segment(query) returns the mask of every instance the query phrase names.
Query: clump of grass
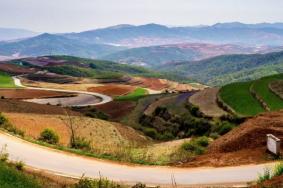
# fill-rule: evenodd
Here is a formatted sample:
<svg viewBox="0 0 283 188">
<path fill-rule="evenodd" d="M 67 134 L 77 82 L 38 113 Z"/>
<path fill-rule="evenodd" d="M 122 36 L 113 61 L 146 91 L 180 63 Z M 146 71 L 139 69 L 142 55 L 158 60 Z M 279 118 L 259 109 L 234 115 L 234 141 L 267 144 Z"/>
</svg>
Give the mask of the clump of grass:
<svg viewBox="0 0 283 188">
<path fill-rule="evenodd" d="M 283 175 L 283 162 L 279 162 L 281 163 L 276 164 L 274 168 L 273 169 L 272 171 L 270 168 L 265 168 L 263 174 L 260 174 L 257 181 L 259 185 L 260 184 L 264 182 L 264 181 L 272 179 L 274 177 L 280 176 Z"/>
<path fill-rule="evenodd" d="M 123 186 L 107 179 L 105 178 L 100 177 L 98 180 L 93 179 L 85 178 L 82 177 L 79 181 L 79 182 L 74 185 L 74 188 L 122 188 Z"/>
<path fill-rule="evenodd" d="M 15 164 L 16 169 L 22 171 L 25 165 L 26 164 L 22 161 L 17 161 Z"/>
</svg>

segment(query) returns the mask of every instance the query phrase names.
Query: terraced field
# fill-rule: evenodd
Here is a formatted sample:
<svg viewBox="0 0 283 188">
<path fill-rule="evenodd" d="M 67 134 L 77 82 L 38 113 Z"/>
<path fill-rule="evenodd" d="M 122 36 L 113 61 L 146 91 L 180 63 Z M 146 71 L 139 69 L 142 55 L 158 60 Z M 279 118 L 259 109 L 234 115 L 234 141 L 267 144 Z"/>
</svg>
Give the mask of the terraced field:
<svg viewBox="0 0 283 188">
<path fill-rule="evenodd" d="M 283 74 L 277 74 L 259 79 L 254 81 L 248 82 L 235 83 L 227 85 L 221 88 L 219 95 L 220 99 L 227 105 L 236 113 L 243 116 L 253 116 L 266 111 L 277 111 L 283 108 L 283 101 L 277 93 L 273 90 L 271 86 L 275 87 L 275 85 L 269 85 L 273 82 L 279 80 L 283 80 Z M 280 85 L 276 85 L 277 91 L 282 89 Z"/>
<path fill-rule="evenodd" d="M 1 72 L 0 73 L 0 88 L 14 88 L 16 87 L 12 78 L 12 77 L 5 73 Z"/>
<path fill-rule="evenodd" d="M 225 86 L 220 89 L 219 96 L 223 101 L 225 103 L 229 106 L 238 114 L 244 116 L 253 116 L 265 111 L 258 100 L 255 98 L 253 96 L 250 92 L 250 88 L 253 82 L 244 82 L 242 83 L 236 83 L 230 84 Z"/>
<path fill-rule="evenodd" d="M 122 96 L 116 97 L 116 100 L 123 101 L 136 101 L 141 98 L 147 94 L 147 90 L 142 88 L 138 88 L 136 89 L 132 92 L 126 95 Z"/>
<path fill-rule="evenodd" d="M 279 110 L 283 108 L 283 100 L 277 95 L 270 90 L 269 85 L 272 81 L 283 79 L 283 74 L 278 74 L 280 75 L 276 75 L 262 78 L 254 82 L 251 88 L 252 90 L 256 92 L 259 97 L 263 100 L 271 111 L 274 111 Z"/>
<path fill-rule="evenodd" d="M 276 80 L 278 81 L 274 81 L 269 84 L 270 89 L 276 94 L 283 99 L 283 80 Z"/>
</svg>

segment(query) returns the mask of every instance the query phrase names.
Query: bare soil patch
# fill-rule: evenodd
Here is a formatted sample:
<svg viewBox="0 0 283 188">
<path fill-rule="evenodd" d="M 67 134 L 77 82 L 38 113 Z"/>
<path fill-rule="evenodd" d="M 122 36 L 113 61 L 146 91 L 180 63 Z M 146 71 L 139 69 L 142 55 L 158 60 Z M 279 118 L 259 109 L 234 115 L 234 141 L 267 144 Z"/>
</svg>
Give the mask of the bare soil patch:
<svg viewBox="0 0 283 188">
<path fill-rule="evenodd" d="M 15 113 L 25 113 L 44 114 L 49 114 L 58 115 L 56 114 L 64 115 L 66 114 L 66 110 L 69 114 L 78 115 L 80 115 L 80 113 L 72 111 L 68 109 L 57 106 L 47 105 L 38 104 L 27 102 L 17 100 L 5 99 L 1 99 L 0 102 L 0 112 L 5 112 L 10 113 L 8 112 Z"/>
<path fill-rule="evenodd" d="M 208 88 L 198 92 L 191 97 L 189 98 L 189 102 L 196 106 L 198 106 L 201 112 L 207 116 L 210 117 L 220 117 L 227 114 L 227 112 L 226 112 L 218 106 L 217 101 L 217 95 L 219 91 L 219 89 L 217 88 Z"/>
<path fill-rule="evenodd" d="M 197 157 L 193 160 L 185 163 L 183 166 L 200 166 L 204 165 L 215 166 L 225 166 L 256 163 L 265 162 L 270 158 L 266 152 L 266 134 L 272 134 L 281 139 L 283 139 L 283 111 L 276 112 L 266 113 L 250 119 L 245 122 L 225 135 L 214 141 L 208 148 L 208 152 L 204 155 Z M 282 144 L 281 147 L 283 148 Z"/>
<path fill-rule="evenodd" d="M 77 79 L 73 77 L 69 76 L 61 75 L 53 73 L 40 72 L 36 72 L 38 73 L 30 74 L 26 75 L 25 78 L 26 78 L 33 81 L 39 81 L 46 82 L 57 83 L 62 84 L 75 82 Z"/>
<path fill-rule="evenodd" d="M 73 94 L 60 92 L 50 91 L 40 90 L 22 89 L 0 89 L 0 96 L 2 96 L 8 99 L 26 99 L 41 98 L 45 98 L 62 97 L 70 97 L 75 95 Z"/>
<path fill-rule="evenodd" d="M 272 91 L 276 94 L 281 97 L 282 100 L 283 98 L 283 80 L 279 80 L 277 81 L 271 82 L 269 86 Z"/>
<path fill-rule="evenodd" d="M 135 108 L 136 104 L 135 102 L 129 101 L 111 101 L 111 102 L 97 106 L 96 108 L 101 111 L 110 116 L 110 119 L 117 120 L 118 120 L 124 117 L 130 113 Z"/>
<path fill-rule="evenodd" d="M 93 92 L 101 93 L 107 95 L 111 96 L 115 96 L 128 95 L 126 94 L 130 93 L 136 89 L 136 87 L 126 85 L 118 84 L 107 84 L 103 86 L 100 86 L 88 88 L 88 91 Z"/>
<path fill-rule="evenodd" d="M 4 63 L 0 63 L 0 69 L 1 71 L 16 75 L 21 74 L 28 74 L 33 73 L 37 71 L 37 69 L 33 68 L 24 68 L 24 67 L 12 64 Z"/>
<path fill-rule="evenodd" d="M 119 124 L 97 119 L 76 116 L 72 116 L 72 120 L 76 127 L 76 135 L 90 141 L 93 148 L 99 150 L 108 150 L 114 147 L 122 146 L 134 143 L 135 142 L 143 142 L 147 139 L 131 128 L 125 127 Z M 59 134 L 60 138 L 60 144 L 67 146 L 70 142 L 70 130 L 67 125 L 68 117 L 59 115 L 55 116 L 51 115 L 27 114 L 11 113 L 5 113 L 4 115 L 8 118 L 13 125 L 19 129 L 24 131 L 26 136 L 29 136 L 35 139 L 37 139 L 42 131 L 47 128 L 50 128 L 54 130 Z"/>
</svg>

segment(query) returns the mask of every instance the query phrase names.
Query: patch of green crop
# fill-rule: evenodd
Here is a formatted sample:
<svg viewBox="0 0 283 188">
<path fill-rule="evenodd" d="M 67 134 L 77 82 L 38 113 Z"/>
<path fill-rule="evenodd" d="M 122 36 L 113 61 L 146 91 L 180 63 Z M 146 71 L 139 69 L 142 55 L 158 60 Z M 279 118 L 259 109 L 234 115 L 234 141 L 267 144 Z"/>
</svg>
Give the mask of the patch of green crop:
<svg viewBox="0 0 283 188">
<path fill-rule="evenodd" d="M 272 111 L 283 109 L 283 100 L 278 96 L 270 90 L 269 85 L 272 81 L 283 79 L 283 74 L 277 74 L 279 75 L 267 76 L 269 77 L 264 77 L 254 82 L 251 89 L 256 92 L 259 97 L 260 95 L 260 98 L 264 100 L 264 101 L 270 109 Z"/>
<path fill-rule="evenodd" d="M 5 73 L 0 72 L 0 88 L 12 88 L 16 87 L 12 78 L 12 77 Z"/>
<path fill-rule="evenodd" d="M 235 83 L 227 85 L 221 88 L 219 93 L 220 97 L 223 101 L 225 103 L 229 106 L 237 113 L 240 115 L 245 116 L 253 116 L 265 111 L 258 100 L 254 97 L 252 95 L 250 91 L 250 88 L 253 82 L 243 82 L 239 83 Z"/>
<path fill-rule="evenodd" d="M 147 94 L 147 90 L 143 88 L 138 88 L 133 91 L 133 92 L 123 96 L 116 97 L 115 100 L 126 101 L 136 101 L 141 98 L 145 96 Z"/>
</svg>

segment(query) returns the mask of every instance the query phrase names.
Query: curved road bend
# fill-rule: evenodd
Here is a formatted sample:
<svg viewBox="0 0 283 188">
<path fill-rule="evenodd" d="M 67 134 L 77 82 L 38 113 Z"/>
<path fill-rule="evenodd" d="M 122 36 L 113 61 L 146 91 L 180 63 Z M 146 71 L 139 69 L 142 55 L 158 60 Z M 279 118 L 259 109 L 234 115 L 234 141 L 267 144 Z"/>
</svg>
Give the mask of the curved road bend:
<svg viewBox="0 0 283 188">
<path fill-rule="evenodd" d="M 7 151 L 11 160 L 22 160 L 29 166 L 38 169 L 51 171 L 51 172 L 71 177 L 81 177 L 83 173 L 87 177 L 95 178 L 99 177 L 99 173 L 104 177 L 106 177 L 112 180 L 132 183 L 141 182 L 148 184 L 171 184 L 171 178 L 173 174 L 178 185 L 212 184 L 217 183 L 225 184 L 226 183 L 243 183 L 257 179 L 258 173 L 262 173 L 266 165 L 252 165 L 235 167 L 213 168 L 181 168 L 167 167 L 137 166 L 129 166 L 108 161 L 74 155 L 69 153 L 58 151 L 34 144 L 28 142 L 1 132 L 0 135 L 0 146 L 7 145 Z M 269 164 L 270 166 L 275 164 Z"/>
<path fill-rule="evenodd" d="M 91 106 L 104 104 L 112 101 L 112 98 L 106 95 L 101 94 L 99 93 L 83 91 L 69 90 L 59 89 L 43 88 L 29 87 L 25 86 L 21 83 L 20 79 L 16 77 L 12 77 L 16 86 L 26 88 L 26 89 L 39 90 L 53 91 L 69 93 L 76 93 L 81 94 L 94 96 L 100 98 L 101 100 L 102 101 L 93 103 L 79 104 L 74 106 L 82 106 L 80 107 L 87 106 Z"/>
</svg>

